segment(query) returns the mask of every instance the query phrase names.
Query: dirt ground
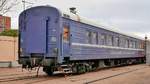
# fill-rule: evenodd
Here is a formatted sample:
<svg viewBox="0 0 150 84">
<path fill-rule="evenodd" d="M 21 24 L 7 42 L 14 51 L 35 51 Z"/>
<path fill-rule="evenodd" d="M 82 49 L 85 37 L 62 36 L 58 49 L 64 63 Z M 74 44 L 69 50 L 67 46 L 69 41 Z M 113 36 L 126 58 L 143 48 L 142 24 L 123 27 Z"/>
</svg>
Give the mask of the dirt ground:
<svg viewBox="0 0 150 84">
<path fill-rule="evenodd" d="M 150 84 L 150 66 L 148 66 L 144 64 L 139 64 L 141 65 L 124 66 L 124 67 L 113 68 L 102 70 L 97 71 L 95 72 L 91 72 L 83 74 L 77 75 L 66 75 L 68 76 L 61 75 L 47 76 L 43 71 L 42 73 L 42 69 L 40 70 L 39 77 L 36 77 L 36 71 L 28 72 L 30 71 L 23 70 L 23 73 L 21 68 L 0 68 L 0 84 Z"/>
</svg>

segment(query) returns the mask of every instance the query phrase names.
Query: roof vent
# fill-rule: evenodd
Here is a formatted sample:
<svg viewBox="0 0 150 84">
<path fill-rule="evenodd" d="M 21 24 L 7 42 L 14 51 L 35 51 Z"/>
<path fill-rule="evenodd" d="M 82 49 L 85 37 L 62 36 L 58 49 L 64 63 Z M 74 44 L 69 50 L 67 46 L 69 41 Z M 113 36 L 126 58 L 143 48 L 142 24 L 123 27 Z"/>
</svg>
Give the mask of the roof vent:
<svg viewBox="0 0 150 84">
<path fill-rule="evenodd" d="M 70 7 L 72 8 L 69 8 L 71 13 L 76 14 L 77 12 L 75 7 Z"/>
</svg>

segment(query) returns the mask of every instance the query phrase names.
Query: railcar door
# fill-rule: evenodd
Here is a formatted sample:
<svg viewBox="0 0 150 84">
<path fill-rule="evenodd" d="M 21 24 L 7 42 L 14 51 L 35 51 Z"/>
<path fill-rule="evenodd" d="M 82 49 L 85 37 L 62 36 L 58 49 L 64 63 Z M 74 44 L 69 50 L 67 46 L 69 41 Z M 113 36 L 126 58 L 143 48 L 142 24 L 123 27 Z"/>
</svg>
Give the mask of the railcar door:
<svg viewBox="0 0 150 84">
<path fill-rule="evenodd" d="M 69 25 L 64 25 L 63 32 L 63 56 L 65 57 L 69 57 L 70 53 L 70 29 Z"/>
</svg>

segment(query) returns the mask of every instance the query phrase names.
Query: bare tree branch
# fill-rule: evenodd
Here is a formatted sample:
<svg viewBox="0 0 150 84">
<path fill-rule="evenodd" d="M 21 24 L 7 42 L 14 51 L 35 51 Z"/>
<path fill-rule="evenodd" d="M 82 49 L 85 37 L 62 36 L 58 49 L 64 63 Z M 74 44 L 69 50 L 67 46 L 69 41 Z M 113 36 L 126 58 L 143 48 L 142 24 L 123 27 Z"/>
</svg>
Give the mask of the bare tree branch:
<svg viewBox="0 0 150 84">
<path fill-rule="evenodd" d="M 18 0 L 0 0 L 0 14 L 5 14 L 10 11 L 10 9 L 19 4 Z"/>
<path fill-rule="evenodd" d="M 1 0 L 0 11 L 2 11 L 4 6 L 7 4 L 7 0 Z"/>
<path fill-rule="evenodd" d="M 21 3 L 23 3 L 27 5 L 27 6 L 24 5 L 25 9 L 27 7 L 28 8 L 32 7 L 33 4 L 35 4 L 30 1 L 26 0 L 0 0 L 0 15 L 7 14 L 5 13 L 10 12 L 13 7 Z M 32 0 L 36 2 L 38 0 Z"/>
</svg>

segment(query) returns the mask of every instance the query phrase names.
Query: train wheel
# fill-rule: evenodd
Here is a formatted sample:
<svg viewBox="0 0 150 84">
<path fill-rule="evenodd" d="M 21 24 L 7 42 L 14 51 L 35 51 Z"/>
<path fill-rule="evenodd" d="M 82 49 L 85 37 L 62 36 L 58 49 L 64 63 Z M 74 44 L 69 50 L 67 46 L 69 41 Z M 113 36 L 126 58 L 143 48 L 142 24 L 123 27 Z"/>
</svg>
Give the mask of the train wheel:
<svg viewBox="0 0 150 84">
<path fill-rule="evenodd" d="M 88 72 L 92 71 L 92 66 L 91 65 L 87 65 L 86 68 L 86 72 Z"/>
<path fill-rule="evenodd" d="M 85 73 L 86 72 L 86 68 L 85 65 L 81 65 L 83 64 L 79 65 L 77 69 L 79 74 Z"/>
<path fill-rule="evenodd" d="M 73 73 L 81 74 L 87 72 L 87 67 L 85 65 L 81 64 L 77 64 L 77 65 L 73 67 Z"/>
<path fill-rule="evenodd" d="M 43 67 L 43 71 L 48 75 L 50 76 L 53 75 L 53 71 L 51 67 Z"/>
<path fill-rule="evenodd" d="M 82 67 L 82 72 L 85 73 L 86 71 L 86 66 L 84 64 Z"/>
<path fill-rule="evenodd" d="M 73 73 L 77 73 L 78 71 L 77 66 L 73 66 L 72 69 Z"/>
</svg>

